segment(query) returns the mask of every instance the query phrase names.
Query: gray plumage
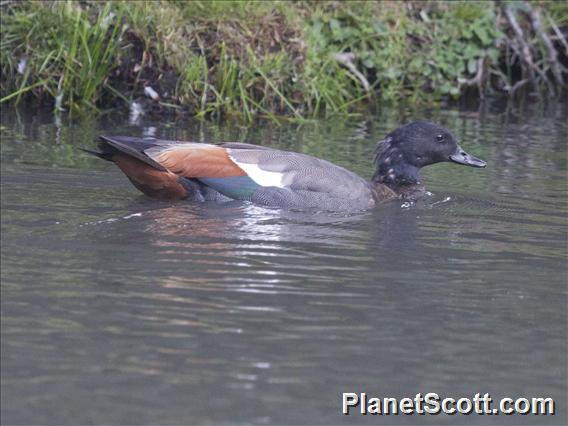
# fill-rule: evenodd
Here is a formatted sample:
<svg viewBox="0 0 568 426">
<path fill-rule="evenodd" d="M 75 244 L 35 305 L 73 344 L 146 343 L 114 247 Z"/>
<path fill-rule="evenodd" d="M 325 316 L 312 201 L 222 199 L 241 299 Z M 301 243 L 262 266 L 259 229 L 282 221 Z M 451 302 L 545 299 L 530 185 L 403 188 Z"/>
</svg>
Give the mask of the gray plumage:
<svg viewBox="0 0 568 426">
<path fill-rule="evenodd" d="M 354 173 L 327 161 L 299 153 L 266 148 L 256 149 L 252 146 L 244 148 L 229 144 L 229 153 L 239 164 L 243 163 L 255 165 L 264 171 L 282 173 L 282 182 L 284 189 L 272 186 L 260 188 L 253 195 L 250 201 L 268 206 L 273 206 L 289 208 L 318 208 L 335 210 L 356 209 L 363 209 L 371 207 L 374 203 L 370 183 Z"/>
</svg>

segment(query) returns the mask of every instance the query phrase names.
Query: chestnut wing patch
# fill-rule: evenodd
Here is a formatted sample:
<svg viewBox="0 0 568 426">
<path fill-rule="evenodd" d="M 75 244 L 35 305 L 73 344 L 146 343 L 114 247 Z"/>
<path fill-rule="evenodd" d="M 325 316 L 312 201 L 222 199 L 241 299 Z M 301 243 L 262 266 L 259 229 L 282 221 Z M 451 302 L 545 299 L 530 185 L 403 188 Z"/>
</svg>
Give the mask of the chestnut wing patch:
<svg viewBox="0 0 568 426">
<path fill-rule="evenodd" d="M 259 183 L 249 177 L 246 171 L 239 167 L 229 155 L 226 149 L 220 146 L 194 143 L 185 143 L 170 146 L 165 149 L 163 147 L 147 149 L 145 153 L 168 170 L 183 178 L 195 179 L 226 196 L 234 199 L 249 200 L 254 192 L 259 187 Z"/>
<path fill-rule="evenodd" d="M 170 146 L 165 149 L 163 147 L 151 148 L 144 151 L 147 155 L 167 169 L 176 174 L 188 178 L 216 178 L 242 176 L 247 176 L 246 172 L 231 160 L 225 148 L 219 146 L 213 145 L 194 143 L 184 143 Z"/>
</svg>

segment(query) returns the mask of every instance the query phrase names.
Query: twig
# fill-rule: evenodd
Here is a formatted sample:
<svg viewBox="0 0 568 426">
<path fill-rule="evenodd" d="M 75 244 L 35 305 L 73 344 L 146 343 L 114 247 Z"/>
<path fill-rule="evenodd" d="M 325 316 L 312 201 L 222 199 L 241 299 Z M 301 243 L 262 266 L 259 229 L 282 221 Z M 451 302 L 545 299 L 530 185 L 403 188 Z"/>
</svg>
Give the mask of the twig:
<svg viewBox="0 0 568 426">
<path fill-rule="evenodd" d="M 524 80 L 517 81 L 509 90 L 509 94 L 512 98 L 518 89 L 524 85 L 529 82 L 529 79 L 522 79 Z"/>
<path fill-rule="evenodd" d="M 531 20 L 531 24 L 535 32 L 537 32 L 547 49 L 551 66 L 552 72 L 558 85 L 564 86 L 564 82 L 557 57 L 557 52 L 547 34 L 543 31 L 538 10 L 530 9 L 529 14 Z"/>
<path fill-rule="evenodd" d="M 462 84 L 468 86 L 478 86 L 479 95 L 480 99 L 484 99 L 485 95 L 484 84 L 485 71 L 485 67 L 486 57 L 484 56 L 478 59 L 477 68 L 477 72 L 475 77 L 462 81 Z"/>
<path fill-rule="evenodd" d="M 532 66 L 528 69 L 532 79 L 534 80 L 534 73 L 532 67 L 533 63 L 532 59 L 532 55 L 530 51 L 530 47 L 528 45 L 525 41 L 523 32 L 514 15 L 508 6 L 505 6 L 504 11 L 508 21 L 515 34 L 516 37 L 520 44 L 522 48 L 522 56 L 525 62 Z"/>
<path fill-rule="evenodd" d="M 563 46 L 565 51 L 564 53 L 568 56 L 568 43 L 566 39 L 554 21 L 550 16 L 546 16 L 550 24 L 556 35 L 558 40 L 560 40 L 560 41 Z"/>
<path fill-rule="evenodd" d="M 535 65 L 533 59 L 529 44 L 525 40 L 524 34 L 511 9 L 507 6 L 505 6 L 504 11 L 508 21 L 515 34 L 516 38 L 520 45 L 522 51 L 520 56 L 525 63 L 526 63 L 530 78 L 532 81 L 536 81 L 535 72 L 545 81 L 549 89 L 549 94 L 554 95 L 555 91 L 553 86 L 542 70 Z"/>
<path fill-rule="evenodd" d="M 358 70 L 353 62 L 355 55 L 351 52 L 340 52 L 335 55 L 335 59 L 340 63 L 349 69 L 360 81 L 363 87 L 366 92 L 370 92 L 370 85 L 368 81 L 364 75 Z"/>
</svg>

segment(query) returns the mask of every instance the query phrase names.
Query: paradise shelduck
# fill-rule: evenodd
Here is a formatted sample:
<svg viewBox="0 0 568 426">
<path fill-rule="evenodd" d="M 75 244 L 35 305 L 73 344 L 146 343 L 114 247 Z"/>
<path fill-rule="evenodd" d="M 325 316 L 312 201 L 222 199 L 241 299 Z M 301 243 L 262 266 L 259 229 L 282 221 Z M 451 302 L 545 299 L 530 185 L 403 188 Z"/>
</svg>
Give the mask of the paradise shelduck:
<svg viewBox="0 0 568 426">
<path fill-rule="evenodd" d="M 486 167 L 485 162 L 466 153 L 459 145 L 450 131 L 432 122 L 417 121 L 405 125 L 392 132 L 378 145 L 374 159 L 376 170 L 371 180 L 367 181 L 354 173 L 327 161 L 304 154 L 243 143 L 206 144 L 124 136 L 101 136 L 97 151 L 87 151 L 115 163 L 138 189 L 148 196 L 166 199 L 185 199 L 199 201 L 245 200 L 264 206 L 294 209 L 351 210 L 367 209 L 381 202 L 392 199 L 415 199 L 425 192 L 420 176 L 420 168 L 440 162 L 451 162 L 474 167 Z"/>
</svg>

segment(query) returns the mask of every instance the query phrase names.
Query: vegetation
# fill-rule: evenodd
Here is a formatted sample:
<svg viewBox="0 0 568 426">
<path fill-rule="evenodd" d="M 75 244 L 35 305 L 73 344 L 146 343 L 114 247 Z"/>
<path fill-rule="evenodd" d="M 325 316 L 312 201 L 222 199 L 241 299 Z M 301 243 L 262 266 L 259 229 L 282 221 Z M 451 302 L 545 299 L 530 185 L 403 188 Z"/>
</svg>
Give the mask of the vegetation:
<svg viewBox="0 0 568 426">
<path fill-rule="evenodd" d="M 49 1 L 33 2 L 5 1 L 1 2 L 0 95 L 2 102 L 33 98 L 52 103 L 57 110 L 89 111 L 129 105 L 132 111 L 187 112 L 201 117 L 231 115 L 248 122 L 260 115 L 273 118 L 284 115 L 299 119 L 322 114 L 347 113 L 366 105 L 400 102 L 428 104 L 471 95 L 482 97 L 502 93 L 514 96 L 522 86 L 543 97 L 557 96 L 566 87 L 568 59 L 568 3 L 564 2 L 327 2 L 173 1 Z"/>
</svg>

